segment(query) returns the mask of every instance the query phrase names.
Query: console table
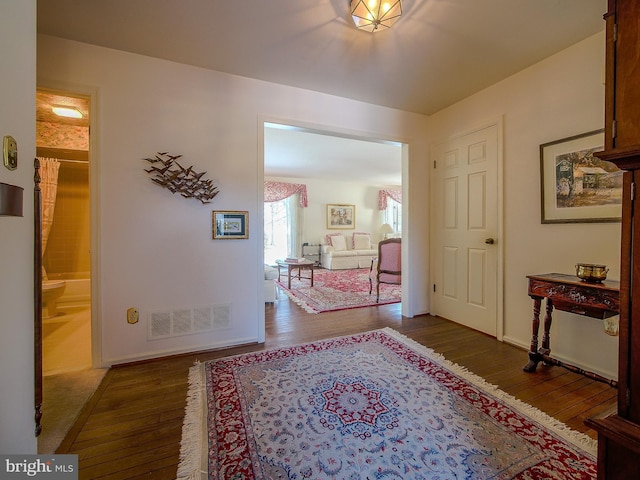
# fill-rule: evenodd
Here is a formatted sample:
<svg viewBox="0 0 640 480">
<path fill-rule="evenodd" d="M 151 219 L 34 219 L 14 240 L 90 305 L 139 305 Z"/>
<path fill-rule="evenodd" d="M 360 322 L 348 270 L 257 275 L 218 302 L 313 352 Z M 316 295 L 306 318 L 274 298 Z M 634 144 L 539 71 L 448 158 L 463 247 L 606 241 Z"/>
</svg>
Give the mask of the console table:
<svg viewBox="0 0 640 480">
<path fill-rule="evenodd" d="M 529 353 L 529 361 L 522 369 L 527 372 L 535 372 L 539 362 L 561 366 L 599 381 L 615 386 L 616 382 L 571 365 L 565 364 L 556 359 L 550 357 L 550 329 L 552 321 L 552 314 L 554 307 L 559 310 L 594 318 L 604 319 L 619 314 L 620 308 L 620 285 L 618 281 L 608 280 L 598 283 L 587 282 L 583 281 L 576 276 L 556 273 L 527 276 L 529 282 L 528 293 L 533 300 L 532 336 Z M 540 323 L 540 313 L 542 298 L 546 298 L 546 312 L 543 329 L 542 344 L 538 349 L 538 335 Z"/>
</svg>

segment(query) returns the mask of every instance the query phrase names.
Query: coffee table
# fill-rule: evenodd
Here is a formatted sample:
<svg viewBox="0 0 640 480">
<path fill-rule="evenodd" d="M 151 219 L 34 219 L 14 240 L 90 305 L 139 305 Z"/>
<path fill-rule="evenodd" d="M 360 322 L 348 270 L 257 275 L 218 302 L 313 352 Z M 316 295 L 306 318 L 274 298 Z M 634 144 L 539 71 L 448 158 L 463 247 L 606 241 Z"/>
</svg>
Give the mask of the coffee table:
<svg viewBox="0 0 640 480">
<path fill-rule="evenodd" d="M 281 269 L 285 269 L 287 273 L 288 282 L 287 284 L 289 289 L 291 289 L 291 285 L 292 271 L 297 279 L 306 279 L 310 280 L 312 288 L 314 284 L 314 262 L 307 260 L 300 262 L 288 262 L 284 260 L 276 260 L 276 264 L 278 268 L 278 281 L 280 281 L 281 273 Z M 304 269 L 308 269 L 310 272 L 310 276 L 306 277 L 302 276 L 300 272 Z M 297 277 L 295 274 L 297 268 Z"/>
</svg>

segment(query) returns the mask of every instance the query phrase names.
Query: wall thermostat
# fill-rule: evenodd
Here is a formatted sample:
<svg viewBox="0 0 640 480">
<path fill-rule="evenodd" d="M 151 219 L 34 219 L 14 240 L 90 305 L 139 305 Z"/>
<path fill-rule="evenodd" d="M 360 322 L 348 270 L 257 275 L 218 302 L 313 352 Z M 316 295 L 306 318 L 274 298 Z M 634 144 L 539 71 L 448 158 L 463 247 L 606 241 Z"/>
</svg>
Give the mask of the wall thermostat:
<svg viewBox="0 0 640 480">
<path fill-rule="evenodd" d="M 7 169 L 12 170 L 16 170 L 18 162 L 18 158 L 17 143 L 13 137 L 9 136 L 5 136 L 3 142 L 3 154 L 4 164 Z"/>
</svg>

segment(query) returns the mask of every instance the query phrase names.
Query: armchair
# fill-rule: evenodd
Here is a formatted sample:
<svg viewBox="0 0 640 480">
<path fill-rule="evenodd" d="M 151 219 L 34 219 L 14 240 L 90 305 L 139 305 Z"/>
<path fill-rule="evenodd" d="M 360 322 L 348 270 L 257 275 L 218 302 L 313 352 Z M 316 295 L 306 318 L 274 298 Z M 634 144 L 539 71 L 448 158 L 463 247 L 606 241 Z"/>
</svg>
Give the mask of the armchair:
<svg viewBox="0 0 640 480">
<path fill-rule="evenodd" d="M 378 254 L 377 261 L 372 260 L 369 277 L 370 287 L 369 295 L 373 289 L 373 282 L 375 277 L 376 285 L 376 302 L 379 301 L 381 283 L 401 285 L 401 238 L 393 238 L 385 240 L 379 242 L 378 247 Z M 374 274 L 374 264 L 376 265 Z"/>
</svg>

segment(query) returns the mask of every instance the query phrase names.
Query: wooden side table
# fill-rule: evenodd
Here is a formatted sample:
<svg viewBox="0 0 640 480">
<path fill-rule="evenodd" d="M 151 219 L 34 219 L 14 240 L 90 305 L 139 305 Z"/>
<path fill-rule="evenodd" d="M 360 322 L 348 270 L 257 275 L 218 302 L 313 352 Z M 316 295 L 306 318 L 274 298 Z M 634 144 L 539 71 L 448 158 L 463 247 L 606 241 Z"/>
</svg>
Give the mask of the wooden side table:
<svg viewBox="0 0 640 480">
<path fill-rule="evenodd" d="M 576 276 L 556 273 L 526 276 L 529 280 L 528 293 L 533 300 L 532 336 L 529 353 L 529 361 L 522 369 L 527 372 L 535 372 L 537 366 L 540 361 L 550 364 L 559 365 L 597 380 L 615 386 L 616 382 L 571 365 L 565 364 L 556 359 L 550 357 L 550 330 L 552 322 L 552 314 L 554 307 L 559 310 L 594 318 L 604 319 L 618 314 L 620 310 L 620 285 L 618 281 L 606 280 L 600 283 L 592 283 L 583 281 Z M 542 298 L 546 298 L 546 312 L 543 329 L 542 344 L 538 349 L 538 335 L 540 323 L 540 313 Z"/>
<path fill-rule="evenodd" d="M 276 264 L 278 268 L 278 281 L 280 281 L 281 275 L 281 269 L 285 269 L 287 273 L 288 282 L 287 284 L 289 289 L 291 289 L 291 282 L 292 274 L 297 268 L 297 279 L 306 279 L 310 280 L 311 286 L 312 288 L 314 284 L 314 269 L 315 263 L 311 261 L 297 262 L 289 262 L 282 260 L 276 260 Z M 310 271 L 310 277 L 305 277 L 301 275 L 301 270 L 306 269 Z"/>
</svg>

